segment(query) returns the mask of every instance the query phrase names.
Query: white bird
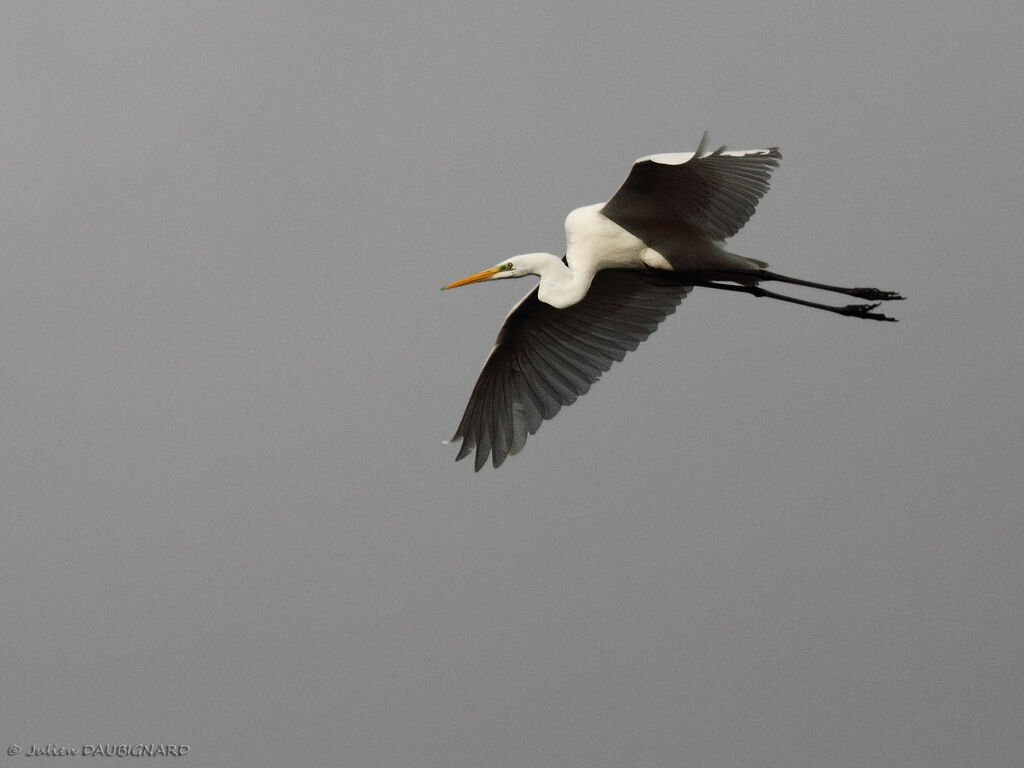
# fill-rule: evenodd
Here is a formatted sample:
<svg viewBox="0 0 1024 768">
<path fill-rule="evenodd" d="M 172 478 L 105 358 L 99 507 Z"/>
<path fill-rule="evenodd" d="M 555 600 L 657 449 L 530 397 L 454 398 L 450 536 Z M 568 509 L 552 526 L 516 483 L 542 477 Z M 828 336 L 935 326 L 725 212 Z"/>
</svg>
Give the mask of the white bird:
<svg viewBox="0 0 1024 768">
<path fill-rule="evenodd" d="M 873 311 L 879 304 L 825 305 L 767 291 L 758 285 L 761 281 L 780 281 L 875 301 L 903 299 L 898 293 L 869 288 L 844 288 L 792 278 L 768 271 L 765 262 L 727 252 L 722 242 L 744 226 L 769 186 L 769 178 L 781 156 L 777 148 L 728 152 L 725 147 L 706 153 L 706 133 L 695 152 L 650 155 L 636 161 L 624 183 L 609 201 L 574 209 L 565 220 L 567 247 L 563 259 L 548 253 L 526 253 L 444 286 L 442 290 L 483 281 L 537 275 L 541 281 L 509 312 L 479 376 L 453 440 L 462 440 L 457 461 L 476 449 L 475 468 L 478 472 L 491 454 L 495 468 L 524 447 L 527 437 L 590 388 L 611 365 L 649 336 L 695 286 L 743 292 L 759 297 L 768 297 L 848 316 L 888 321 L 893 319 Z"/>
</svg>

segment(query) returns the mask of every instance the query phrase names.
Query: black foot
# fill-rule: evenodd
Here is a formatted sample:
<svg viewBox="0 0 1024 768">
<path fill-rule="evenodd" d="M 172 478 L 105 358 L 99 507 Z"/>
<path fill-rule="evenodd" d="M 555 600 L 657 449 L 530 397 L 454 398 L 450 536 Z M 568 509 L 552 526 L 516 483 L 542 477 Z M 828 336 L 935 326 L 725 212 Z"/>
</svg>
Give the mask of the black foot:
<svg viewBox="0 0 1024 768">
<path fill-rule="evenodd" d="M 903 296 L 896 292 L 884 291 L 874 288 L 868 288 L 858 287 L 851 290 L 850 295 L 871 301 L 904 300 Z"/>
<path fill-rule="evenodd" d="M 883 321 L 897 322 L 897 320 L 880 313 L 876 313 L 872 311 L 878 307 L 878 303 L 871 304 L 849 305 L 838 309 L 839 314 L 847 316 L 872 319 Z"/>
</svg>

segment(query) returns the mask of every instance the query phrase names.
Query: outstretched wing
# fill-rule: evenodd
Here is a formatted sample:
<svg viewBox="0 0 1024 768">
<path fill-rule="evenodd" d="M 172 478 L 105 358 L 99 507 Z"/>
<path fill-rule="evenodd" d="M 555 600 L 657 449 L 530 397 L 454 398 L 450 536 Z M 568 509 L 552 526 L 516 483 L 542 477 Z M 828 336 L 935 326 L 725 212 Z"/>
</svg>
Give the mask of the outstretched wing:
<svg viewBox="0 0 1024 768">
<path fill-rule="evenodd" d="M 659 245 L 673 240 L 700 238 L 719 242 L 735 234 L 751 217 L 758 202 L 768 189 L 770 176 L 782 155 L 777 148 L 728 153 L 723 147 L 711 153 L 702 155 L 698 152 L 653 155 L 636 161 L 623 185 L 602 208 L 601 213 L 658 251 Z"/>
<path fill-rule="evenodd" d="M 670 277 L 651 272 L 608 270 L 597 273 L 584 300 L 561 310 L 539 301 L 537 287 L 519 302 L 505 320 L 477 381 L 453 440 L 462 440 L 458 461 L 476 450 L 475 468 L 478 472 L 491 454 L 494 467 L 523 448 L 529 435 L 536 432 L 544 420 L 553 418 L 561 408 L 586 393 L 602 374 L 656 330 L 660 322 L 671 313 L 693 287 L 679 284 Z"/>
</svg>

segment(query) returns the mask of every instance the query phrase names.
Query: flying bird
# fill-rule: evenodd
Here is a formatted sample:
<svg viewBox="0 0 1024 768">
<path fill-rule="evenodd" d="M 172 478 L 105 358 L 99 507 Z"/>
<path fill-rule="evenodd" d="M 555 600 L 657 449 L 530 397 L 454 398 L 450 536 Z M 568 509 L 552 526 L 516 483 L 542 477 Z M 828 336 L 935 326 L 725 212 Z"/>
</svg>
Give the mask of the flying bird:
<svg viewBox="0 0 1024 768">
<path fill-rule="evenodd" d="M 788 277 L 769 271 L 767 263 L 726 251 L 723 243 L 744 225 L 769 187 L 769 179 L 781 156 L 777 147 L 746 151 L 706 150 L 706 132 L 695 152 L 656 154 L 637 160 L 620 189 L 606 202 L 574 209 L 565 220 L 567 246 L 563 259 L 548 253 L 527 253 L 443 286 L 443 290 L 478 282 L 535 275 L 541 280 L 510 312 L 480 373 L 452 442 L 462 440 L 456 461 L 475 451 L 475 470 L 480 471 L 490 455 L 495 468 L 523 448 L 529 435 L 584 393 L 615 362 L 649 336 L 695 286 L 748 293 L 854 317 L 885 321 L 894 319 L 874 311 L 881 301 L 903 299 L 898 293 L 870 288 L 845 288 Z M 836 306 L 817 303 L 769 291 L 759 285 L 766 281 L 778 281 L 847 295 L 875 303 Z"/>
</svg>

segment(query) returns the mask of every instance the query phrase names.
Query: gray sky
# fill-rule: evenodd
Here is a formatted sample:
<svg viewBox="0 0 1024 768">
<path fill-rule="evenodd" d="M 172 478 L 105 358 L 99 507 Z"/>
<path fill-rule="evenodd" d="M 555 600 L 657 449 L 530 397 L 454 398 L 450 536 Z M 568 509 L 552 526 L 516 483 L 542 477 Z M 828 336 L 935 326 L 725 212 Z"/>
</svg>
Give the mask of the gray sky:
<svg viewBox="0 0 1024 768">
<path fill-rule="evenodd" d="M 1022 449 L 1024 175 L 1020 156 L 1023 14 L 1016 3 L 815 2 L 766 4 L 576 3 L 453 4 L 7 3 L 0 26 L 3 248 L 0 485 L 1 765 L 22 765 L 8 745 L 189 744 L 181 765 L 506 766 L 1016 766 L 1024 749 L 1024 543 Z M 904 291 L 896 325 L 862 322 L 744 296 L 696 290 L 658 332 L 497 471 L 476 473 L 446 445 L 502 318 L 532 280 L 439 291 L 440 285 L 520 252 L 563 249 L 563 217 L 573 207 L 608 199 L 639 155 L 694 149 L 703 130 L 735 149 L 781 146 L 773 187 L 731 248 L 802 278 Z"/>
</svg>

